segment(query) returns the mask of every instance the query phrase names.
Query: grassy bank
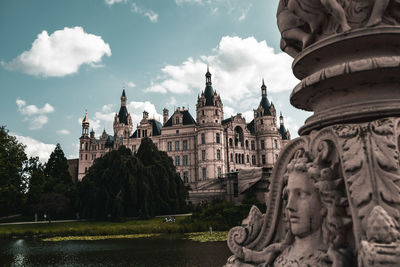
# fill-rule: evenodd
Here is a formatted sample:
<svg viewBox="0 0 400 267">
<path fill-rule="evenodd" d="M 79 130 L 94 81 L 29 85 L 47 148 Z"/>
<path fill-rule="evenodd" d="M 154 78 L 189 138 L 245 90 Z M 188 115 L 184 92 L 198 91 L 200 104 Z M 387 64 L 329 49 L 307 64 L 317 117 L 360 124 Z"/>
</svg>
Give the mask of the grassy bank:
<svg viewBox="0 0 400 267">
<path fill-rule="evenodd" d="M 27 237 L 38 237 L 42 238 L 53 237 L 82 236 L 100 236 L 121 235 L 144 234 L 159 234 L 182 233 L 190 233 L 195 232 L 208 231 L 208 225 L 200 223 L 183 223 L 186 217 L 176 217 L 176 222 L 172 223 L 172 222 L 165 223 L 162 218 L 157 218 L 146 220 L 135 220 L 123 222 L 99 222 L 85 221 L 75 222 L 55 223 L 33 224 L 9 225 L 0 225 L 0 238 Z"/>
</svg>

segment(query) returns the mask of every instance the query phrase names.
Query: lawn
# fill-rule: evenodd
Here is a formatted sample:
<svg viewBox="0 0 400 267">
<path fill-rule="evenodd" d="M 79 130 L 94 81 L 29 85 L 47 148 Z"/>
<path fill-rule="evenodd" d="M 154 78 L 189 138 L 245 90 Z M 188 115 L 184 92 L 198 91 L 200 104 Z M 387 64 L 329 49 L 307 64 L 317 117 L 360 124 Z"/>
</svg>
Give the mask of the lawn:
<svg viewBox="0 0 400 267">
<path fill-rule="evenodd" d="M 163 218 L 155 218 L 147 220 L 132 220 L 124 222 L 108 222 L 88 221 L 53 223 L 10 225 L 0 225 L 0 238 L 25 237 L 38 237 L 42 238 L 55 237 L 80 236 L 99 236 L 122 235 L 147 234 L 159 234 L 182 233 L 189 233 L 194 232 L 207 231 L 208 225 L 181 223 L 185 220 L 185 216 L 180 217 L 176 217 L 176 222 L 164 222 Z"/>
</svg>

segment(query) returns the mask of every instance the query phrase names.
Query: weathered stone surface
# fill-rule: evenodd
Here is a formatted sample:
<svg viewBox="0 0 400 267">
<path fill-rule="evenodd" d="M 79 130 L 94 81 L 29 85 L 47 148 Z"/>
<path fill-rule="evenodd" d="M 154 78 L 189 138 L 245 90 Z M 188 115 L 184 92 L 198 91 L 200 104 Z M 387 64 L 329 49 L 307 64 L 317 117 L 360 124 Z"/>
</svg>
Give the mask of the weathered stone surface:
<svg viewBox="0 0 400 267">
<path fill-rule="evenodd" d="M 280 154 L 272 174 L 269 197 L 266 201 L 267 211 L 263 215 L 253 207 L 245 224 L 231 229 L 228 235 L 228 245 L 234 255 L 228 259 L 227 266 L 398 266 L 400 261 L 400 164 L 399 160 L 400 136 L 400 1 L 394 0 L 281 0 L 277 15 L 279 28 L 282 34 L 282 49 L 294 57 L 293 72 L 301 81 L 294 89 L 291 96 L 291 102 L 295 107 L 315 112 L 299 131 L 300 137 L 291 141 Z"/>
</svg>

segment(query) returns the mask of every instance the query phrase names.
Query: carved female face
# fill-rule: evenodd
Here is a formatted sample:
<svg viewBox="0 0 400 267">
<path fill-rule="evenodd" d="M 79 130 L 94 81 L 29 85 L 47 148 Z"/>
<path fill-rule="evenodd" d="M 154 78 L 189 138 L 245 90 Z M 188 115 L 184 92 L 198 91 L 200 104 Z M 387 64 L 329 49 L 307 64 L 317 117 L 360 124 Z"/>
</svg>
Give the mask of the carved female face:
<svg viewBox="0 0 400 267">
<path fill-rule="evenodd" d="M 305 173 L 294 171 L 289 174 L 288 180 L 288 184 L 285 190 L 288 198 L 286 208 L 291 230 L 294 235 L 300 237 L 305 237 L 319 229 L 322 223 L 321 207 L 321 203 L 319 195 L 312 183 L 311 179 Z"/>
</svg>

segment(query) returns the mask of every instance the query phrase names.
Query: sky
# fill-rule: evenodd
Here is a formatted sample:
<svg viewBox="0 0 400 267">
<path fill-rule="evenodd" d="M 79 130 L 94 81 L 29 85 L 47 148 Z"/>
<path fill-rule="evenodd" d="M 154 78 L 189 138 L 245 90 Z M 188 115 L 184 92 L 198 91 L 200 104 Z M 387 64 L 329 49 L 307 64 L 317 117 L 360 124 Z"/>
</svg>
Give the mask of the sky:
<svg viewBox="0 0 400 267">
<path fill-rule="evenodd" d="M 264 78 L 267 88 L 269 100 L 275 104 L 278 115 L 281 111 L 293 138 L 310 113 L 298 110 L 291 106 L 289 100 L 291 91 L 299 81 L 293 75 L 291 69 L 292 58 L 279 50 L 280 35 L 276 25 L 276 14 L 278 0 L 50 0 L 1 0 L 0 5 L 0 78 L 0 125 L 4 126 L 25 145 L 28 156 L 37 156 L 44 163 L 58 142 L 61 146 L 67 158 L 77 158 L 82 119 L 86 109 L 91 125 L 98 137 L 104 129 L 113 135 L 112 125 L 115 113 L 119 111 L 122 89 L 126 90 L 128 110 L 132 117 L 135 129 L 146 109 L 150 117 L 162 121 L 162 108 L 168 108 L 171 115 L 176 107 L 187 107 L 194 118 L 197 97 L 205 87 L 205 75 L 208 63 L 212 76 L 213 88 L 221 95 L 225 118 L 240 113 L 250 122 L 261 98 L 260 87 Z"/>
</svg>

